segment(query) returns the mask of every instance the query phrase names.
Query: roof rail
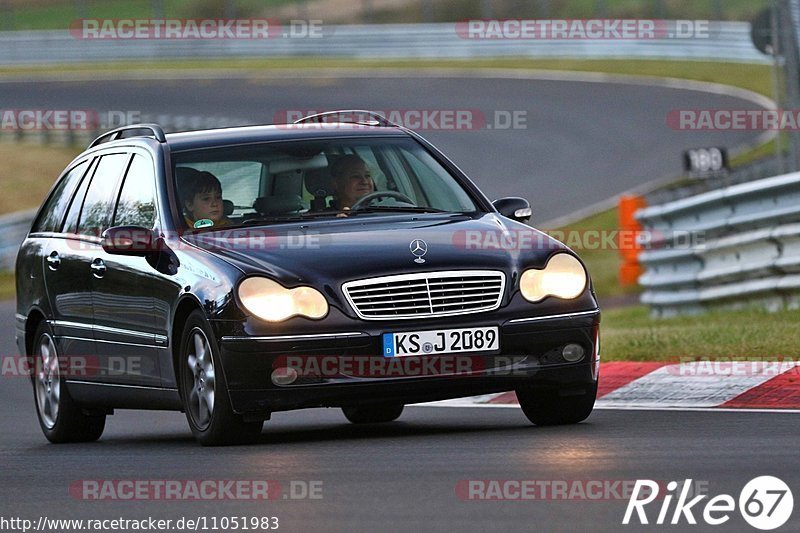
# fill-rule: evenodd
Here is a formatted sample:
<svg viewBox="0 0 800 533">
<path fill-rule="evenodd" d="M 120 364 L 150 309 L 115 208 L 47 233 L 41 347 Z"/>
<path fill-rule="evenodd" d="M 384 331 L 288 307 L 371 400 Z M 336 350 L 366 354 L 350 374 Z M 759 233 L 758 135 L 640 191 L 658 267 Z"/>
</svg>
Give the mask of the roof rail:
<svg viewBox="0 0 800 533">
<path fill-rule="evenodd" d="M 125 131 L 136 130 L 149 130 L 152 132 L 152 136 L 160 143 L 166 143 L 165 133 L 159 124 L 135 124 L 125 126 L 112 130 L 101 135 L 91 142 L 88 148 L 92 148 L 100 144 L 120 139 Z M 149 135 L 136 135 L 138 136 L 149 137 Z"/>
<path fill-rule="evenodd" d="M 372 120 L 371 121 L 343 120 L 337 121 L 341 123 L 346 123 L 368 125 L 384 127 L 399 127 L 399 125 L 390 121 L 384 116 L 376 112 L 365 110 L 347 109 L 349 110 L 342 110 L 330 111 L 309 115 L 294 121 L 294 124 L 299 124 L 311 122 L 314 123 L 324 123 L 323 118 L 338 115 L 348 115 L 361 114 L 369 116 Z"/>
</svg>

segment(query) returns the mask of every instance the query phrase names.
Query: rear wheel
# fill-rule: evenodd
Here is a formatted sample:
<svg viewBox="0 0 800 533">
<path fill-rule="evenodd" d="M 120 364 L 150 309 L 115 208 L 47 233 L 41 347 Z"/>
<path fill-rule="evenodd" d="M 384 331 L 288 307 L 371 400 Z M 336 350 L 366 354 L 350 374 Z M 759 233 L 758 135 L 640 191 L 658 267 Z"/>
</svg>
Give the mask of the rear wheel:
<svg viewBox="0 0 800 533">
<path fill-rule="evenodd" d="M 190 313 L 184 328 L 180 346 L 179 367 L 179 386 L 186 416 L 194 437 L 203 445 L 220 445 L 241 443 L 253 440 L 261 433 L 263 421 L 245 422 L 240 415 L 233 412 L 230 402 L 226 383 L 219 360 L 218 351 L 208 324 L 200 310 Z"/>
<path fill-rule="evenodd" d="M 519 403 L 526 417 L 533 423 L 541 426 L 574 424 L 585 420 L 592 412 L 597 393 L 597 383 L 586 387 L 584 393 L 570 394 L 574 391 L 544 390 L 538 390 L 534 388 L 520 388 L 516 392 Z"/>
<path fill-rule="evenodd" d="M 50 327 L 44 320 L 39 326 L 35 335 L 33 350 L 33 389 L 39 424 L 46 438 L 52 443 L 81 442 L 90 442 L 99 439 L 103 432 L 106 419 L 105 414 L 89 414 L 73 401 L 65 385 L 65 377 L 61 371 L 62 367 Z"/>
<path fill-rule="evenodd" d="M 404 408 L 404 404 L 390 404 L 386 405 L 359 406 L 355 407 L 343 407 L 342 410 L 346 418 L 352 423 L 358 424 L 379 423 L 384 423 L 393 421 L 400 417 Z"/>
</svg>

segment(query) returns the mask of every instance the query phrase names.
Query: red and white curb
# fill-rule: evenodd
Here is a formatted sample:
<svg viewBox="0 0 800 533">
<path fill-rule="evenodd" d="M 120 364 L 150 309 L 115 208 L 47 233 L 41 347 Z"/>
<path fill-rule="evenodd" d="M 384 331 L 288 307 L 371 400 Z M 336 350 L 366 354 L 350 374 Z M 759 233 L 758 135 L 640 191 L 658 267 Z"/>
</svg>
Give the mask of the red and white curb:
<svg viewBox="0 0 800 533">
<path fill-rule="evenodd" d="M 800 362 L 730 361 L 694 361 L 674 364 L 663 362 L 610 362 L 601 364 L 598 397 L 595 407 L 602 409 L 683 409 L 746 410 L 800 412 Z M 446 406 L 517 407 L 518 403 L 514 392 L 503 393 L 429 403 L 424 405 Z"/>
</svg>

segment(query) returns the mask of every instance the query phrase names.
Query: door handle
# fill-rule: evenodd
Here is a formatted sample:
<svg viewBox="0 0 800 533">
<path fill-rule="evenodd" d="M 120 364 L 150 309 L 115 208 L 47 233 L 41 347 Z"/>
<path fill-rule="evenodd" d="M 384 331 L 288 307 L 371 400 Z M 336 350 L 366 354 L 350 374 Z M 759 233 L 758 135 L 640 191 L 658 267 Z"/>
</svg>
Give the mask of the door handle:
<svg viewBox="0 0 800 533">
<path fill-rule="evenodd" d="M 46 258 L 47 263 L 50 270 L 55 271 L 60 267 L 61 261 L 57 251 L 53 251 Z"/>
<path fill-rule="evenodd" d="M 97 278 L 102 278 L 105 274 L 107 270 L 105 263 L 102 259 L 97 258 L 91 263 L 90 267 L 93 275 Z"/>
</svg>

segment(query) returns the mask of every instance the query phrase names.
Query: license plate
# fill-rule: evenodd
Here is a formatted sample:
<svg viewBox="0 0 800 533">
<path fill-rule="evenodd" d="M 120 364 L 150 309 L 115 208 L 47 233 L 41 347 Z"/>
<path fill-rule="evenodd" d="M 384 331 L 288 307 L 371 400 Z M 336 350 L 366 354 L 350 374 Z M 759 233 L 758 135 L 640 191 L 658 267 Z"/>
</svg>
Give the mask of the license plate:
<svg viewBox="0 0 800 533">
<path fill-rule="evenodd" d="M 498 327 L 479 327 L 477 328 L 468 328 L 414 332 L 388 333 L 383 334 L 383 356 L 388 357 L 396 357 L 422 355 L 450 354 L 455 353 L 495 351 L 499 349 L 499 332 Z"/>
</svg>

